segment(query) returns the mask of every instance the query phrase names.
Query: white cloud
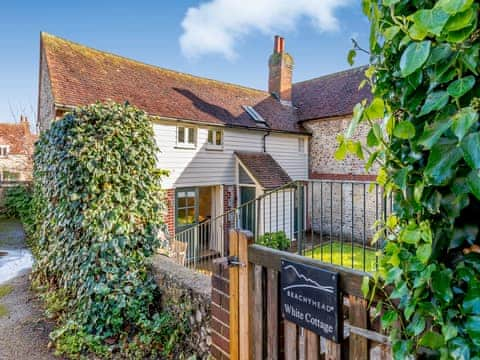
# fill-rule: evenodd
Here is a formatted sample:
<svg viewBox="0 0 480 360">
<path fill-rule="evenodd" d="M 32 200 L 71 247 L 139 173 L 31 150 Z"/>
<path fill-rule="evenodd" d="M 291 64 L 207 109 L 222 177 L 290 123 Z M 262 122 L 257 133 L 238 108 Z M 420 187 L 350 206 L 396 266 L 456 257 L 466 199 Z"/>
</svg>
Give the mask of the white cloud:
<svg viewBox="0 0 480 360">
<path fill-rule="evenodd" d="M 284 33 L 295 28 L 296 23 L 303 17 L 310 19 L 314 27 L 319 31 L 338 31 L 339 23 L 335 15 L 335 9 L 348 5 L 352 0 L 211 0 L 196 7 L 189 8 L 182 22 L 184 31 L 180 39 L 180 46 L 185 56 L 193 58 L 210 53 L 221 54 L 230 59 L 235 57 L 236 42 L 243 37 L 257 30 L 264 34 L 271 34 L 275 32 Z"/>
</svg>

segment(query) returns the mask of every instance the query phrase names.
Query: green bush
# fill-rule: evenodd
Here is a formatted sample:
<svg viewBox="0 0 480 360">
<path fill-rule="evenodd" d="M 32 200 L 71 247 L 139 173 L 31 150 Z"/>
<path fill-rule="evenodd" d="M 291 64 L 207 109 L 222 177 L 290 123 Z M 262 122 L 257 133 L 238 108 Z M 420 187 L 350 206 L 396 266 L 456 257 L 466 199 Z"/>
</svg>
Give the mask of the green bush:
<svg viewBox="0 0 480 360">
<path fill-rule="evenodd" d="M 377 161 L 381 162 L 377 181 L 394 197 L 394 215 L 390 215 L 377 237 L 386 238 L 376 286 L 387 295 L 386 308 L 381 319 L 382 325 L 390 331 L 395 359 L 415 358 L 421 352 L 429 351 L 430 358 L 453 359 L 480 359 L 480 237 L 478 216 L 480 208 L 480 145 L 479 112 L 480 32 L 478 28 L 479 0 L 363 0 L 363 8 L 371 23 L 370 49 L 372 66 L 366 71 L 374 96 L 370 104 L 364 102 L 356 106 L 350 128 L 340 140 L 337 157 L 343 158 L 347 152 L 369 155 L 367 167 Z M 351 139 L 355 127 L 361 121 L 371 127 L 366 140 L 368 149 L 362 148 L 362 144 Z"/>
<path fill-rule="evenodd" d="M 25 218 L 31 218 L 32 200 L 32 192 L 30 188 L 26 186 L 19 185 L 12 187 L 6 189 L 4 195 L 4 207 L 3 214 L 10 218 L 20 219 Z"/>
<path fill-rule="evenodd" d="M 13 219 L 18 219 L 22 222 L 26 235 L 26 241 L 34 254 L 36 253 L 34 243 L 32 242 L 35 225 L 35 207 L 33 199 L 33 192 L 30 186 L 19 185 L 6 189 L 4 197 L 4 208 L 3 215 Z"/>
<path fill-rule="evenodd" d="M 165 230 L 162 216 L 165 209 L 165 201 L 160 186 L 162 171 L 156 168 L 156 156 L 158 149 L 155 142 L 151 123 L 146 114 L 127 104 L 98 103 L 76 109 L 60 120 L 53 122 L 51 128 L 41 135 L 35 150 L 34 178 L 35 184 L 34 198 L 37 205 L 36 224 L 36 238 L 39 248 L 33 281 L 46 300 L 52 316 L 57 318 L 58 325 L 51 335 L 58 352 L 71 357 L 82 357 L 92 353 L 107 358 L 117 355 L 128 358 L 162 357 L 172 350 L 172 339 L 178 339 L 183 332 L 182 326 L 159 308 L 159 291 L 149 271 L 148 260 L 159 244 L 159 233 Z"/>
<path fill-rule="evenodd" d="M 257 243 L 264 246 L 280 250 L 287 250 L 290 248 L 291 242 L 284 231 L 277 231 L 279 232 L 266 233 L 259 237 Z"/>
</svg>

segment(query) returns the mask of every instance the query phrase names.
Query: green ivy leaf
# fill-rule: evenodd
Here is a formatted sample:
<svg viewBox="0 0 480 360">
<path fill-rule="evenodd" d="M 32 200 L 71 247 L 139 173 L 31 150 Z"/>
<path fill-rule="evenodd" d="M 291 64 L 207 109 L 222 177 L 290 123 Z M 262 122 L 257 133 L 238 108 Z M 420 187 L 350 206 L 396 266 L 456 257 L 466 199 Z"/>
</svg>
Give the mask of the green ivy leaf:
<svg viewBox="0 0 480 360">
<path fill-rule="evenodd" d="M 476 11 L 477 11 L 476 7 L 472 7 L 465 11 L 450 17 L 450 18 L 445 26 L 445 30 L 450 32 L 451 31 L 455 31 L 460 30 L 471 25 L 474 21 L 476 15 Z"/>
<path fill-rule="evenodd" d="M 366 276 L 365 275 L 362 279 L 362 281 L 361 290 L 364 297 L 365 298 L 367 298 L 369 293 L 370 285 L 369 287 L 370 281 L 370 277 Z"/>
<path fill-rule="evenodd" d="M 354 60 L 356 56 L 356 51 L 353 49 L 352 49 L 348 52 L 347 59 L 347 60 L 350 66 L 352 66 L 354 64 Z"/>
<path fill-rule="evenodd" d="M 417 314 L 412 318 L 412 319 L 407 328 L 408 331 L 415 336 L 417 336 L 423 332 L 425 328 L 426 323 L 424 317 Z"/>
<path fill-rule="evenodd" d="M 401 170 L 397 171 L 393 177 L 393 180 L 396 185 L 403 191 L 405 191 L 407 186 L 407 179 L 409 171 L 409 169 L 407 168 L 402 168 Z"/>
<path fill-rule="evenodd" d="M 432 245 L 427 243 L 428 244 L 423 244 L 418 247 L 416 251 L 416 255 L 419 260 L 423 263 L 426 264 L 428 261 L 431 255 L 432 251 Z"/>
<path fill-rule="evenodd" d="M 475 83 L 475 79 L 472 75 L 465 77 L 455 81 L 450 84 L 447 89 L 448 94 L 451 96 L 458 98 L 462 96 L 472 89 Z"/>
<path fill-rule="evenodd" d="M 456 165 L 462 157 L 462 150 L 458 147 L 454 145 L 444 144 L 437 144 L 431 149 L 427 164 L 424 173 L 433 185 L 444 185 L 452 178 L 456 171 Z"/>
<path fill-rule="evenodd" d="M 383 118 L 385 110 L 384 102 L 381 98 L 375 97 L 372 101 L 369 106 L 365 109 L 365 115 L 368 119 L 373 120 Z"/>
<path fill-rule="evenodd" d="M 453 31 L 448 33 L 447 40 L 450 42 L 457 43 L 461 43 L 468 39 L 473 32 L 475 31 L 477 23 L 476 24 L 476 21 L 470 26 L 457 31 Z"/>
<path fill-rule="evenodd" d="M 467 183 L 471 192 L 479 201 L 480 199 L 480 177 L 477 171 L 471 171 L 468 176 L 467 179 Z"/>
<path fill-rule="evenodd" d="M 374 129 L 372 128 L 371 128 L 368 133 L 367 136 L 367 146 L 372 147 L 377 146 L 380 142 L 375 133 Z"/>
<path fill-rule="evenodd" d="M 436 111 L 441 109 L 448 103 L 449 97 L 448 93 L 445 91 L 439 91 L 428 94 L 428 95 L 422 108 L 418 116 L 423 116 L 433 111 Z"/>
<path fill-rule="evenodd" d="M 396 25 L 395 25 L 387 28 L 384 32 L 384 36 L 386 40 L 390 41 L 399 33 L 400 29 L 400 27 Z"/>
<path fill-rule="evenodd" d="M 399 237 L 401 241 L 402 241 L 408 244 L 412 244 L 416 245 L 420 241 L 421 235 L 421 234 L 420 230 L 416 227 L 411 227 L 413 228 L 406 228 L 401 232 Z"/>
<path fill-rule="evenodd" d="M 480 346 L 480 316 L 476 315 L 477 316 L 469 316 L 465 324 L 465 328 L 472 341 L 475 346 Z"/>
<path fill-rule="evenodd" d="M 436 271 L 432 273 L 432 284 L 431 286 L 434 293 L 437 297 L 447 303 L 452 300 L 453 296 L 451 287 L 452 271 L 449 269 L 445 269 L 440 271 Z"/>
<path fill-rule="evenodd" d="M 443 10 L 449 14 L 454 15 L 460 12 L 462 12 L 466 10 L 473 4 L 473 0 L 440 0 L 435 4 L 435 8 L 438 8 Z"/>
<path fill-rule="evenodd" d="M 468 108 L 464 108 L 459 111 L 453 118 L 452 129 L 460 142 L 468 132 L 473 125 L 477 123 L 479 116 L 477 112 L 473 108 L 469 107 Z"/>
<path fill-rule="evenodd" d="M 469 288 L 466 294 L 465 295 L 462 306 L 463 310 L 467 313 L 476 315 L 480 315 L 480 284 L 474 283 L 470 283 Z"/>
<path fill-rule="evenodd" d="M 445 120 L 432 122 L 434 123 L 430 125 L 425 127 L 424 131 L 418 140 L 418 144 L 423 146 L 427 149 L 429 149 L 436 144 L 445 131 L 449 129 L 453 122 L 450 118 Z"/>
<path fill-rule="evenodd" d="M 463 150 L 464 158 L 467 163 L 473 170 L 480 169 L 480 133 L 476 132 L 468 135 L 462 140 L 461 146 Z"/>
<path fill-rule="evenodd" d="M 450 322 L 446 323 L 448 324 L 443 325 L 441 330 L 444 337 L 445 341 L 448 341 L 456 337 L 458 334 L 457 326 L 453 324 Z"/>
<path fill-rule="evenodd" d="M 427 331 L 421 338 L 419 342 L 420 345 L 427 347 L 431 349 L 438 349 L 445 345 L 444 337 L 438 333 L 431 331 Z"/>
<path fill-rule="evenodd" d="M 364 107 L 362 104 L 358 103 L 359 104 L 356 104 L 353 110 L 353 115 L 346 132 L 345 131 L 345 136 L 346 138 L 350 138 L 352 137 L 354 133 L 356 128 L 361 120 L 364 112 Z"/>
<path fill-rule="evenodd" d="M 410 43 L 403 53 L 400 60 L 400 69 L 402 77 L 406 77 L 413 73 L 423 65 L 427 59 L 430 53 L 431 43 L 430 41 L 424 41 L 420 42 L 414 42 Z"/>
<path fill-rule="evenodd" d="M 398 320 L 398 315 L 396 311 L 392 310 L 388 310 L 383 314 L 381 318 L 381 322 L 382 328 L 386 328 L 390 326 L 396 321 Z"/>
<path fill-rule="evenodd" d="M 398 122 L 394 129 L 393 134 L 394 136 L 398 138 L 407 140 L 413 138 L 415 135 L 415 128 L 413 124 L 411 122 L 407 121 Z"/>
<path fill-rule="evenodd" d="M 431 9 L 422 9 L 417 11 L 409 17 L 414 23 L 419 30 L 439 36 L 443 28 L 447 22 L 449 18 L 449 14 L 439 8 L 435 8 Z"/>
</svg>

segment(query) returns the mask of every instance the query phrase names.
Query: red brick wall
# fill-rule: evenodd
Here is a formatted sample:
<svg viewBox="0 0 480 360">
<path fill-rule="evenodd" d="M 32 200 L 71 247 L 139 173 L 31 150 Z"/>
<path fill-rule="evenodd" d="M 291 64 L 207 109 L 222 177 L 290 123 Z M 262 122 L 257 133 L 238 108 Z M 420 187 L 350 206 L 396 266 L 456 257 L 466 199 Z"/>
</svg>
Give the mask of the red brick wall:
<svg viewBox="0 0 480 360">
<path fill-rule="evenodd" d="M 223 267 L 223 265 L 215 264 L 212 275 L 212 292 L 211 315 L 212 340 L 211 353 L 214 359 L 220 360 L 229 359 L 229 315 L 229 271 L 227 267 Z"/>
<path fill-rule="evenodd" d="M 167 205 L 167 213 L 165 217 L 165 222 L 167 225 L 168 230 L 170 235 L 173 236 L 175 235 L 175 189 L 167 189 L 166 191 Z"/>
</svg>

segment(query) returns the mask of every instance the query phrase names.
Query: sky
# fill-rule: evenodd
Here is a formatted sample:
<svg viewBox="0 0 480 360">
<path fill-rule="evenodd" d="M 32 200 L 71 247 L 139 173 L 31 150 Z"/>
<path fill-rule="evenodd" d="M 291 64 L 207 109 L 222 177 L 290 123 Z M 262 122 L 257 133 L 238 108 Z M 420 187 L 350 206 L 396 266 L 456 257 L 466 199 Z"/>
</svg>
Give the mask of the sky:
<svg viewBox="0 0 480 360">
<path fill-rule="evenodd" d="M 0 122 L 18 122 L 21 114 L 27 115 L 31 121 L 36 117 L 38 98 L 39 37 L 41 30 L 85 45 L 162 67 L 201 76 L 260 89 L 266 89 L 268 77 L 267 60 L 272 51 L 274 35 L 279 34 L 285 38 L 286 49 L 293 57 L 295 62 L 293 82 L 301 81 L 349 68 L 346 58 L 353 37 L 364 47 L 368 47 L 369 24 L 361 9 L 360 0 L 171 0 L 143 1 L 108 0 L 54 1 L 3 1 L 0 11 Z M 369 60 L 365 54 L 359 54 L 354 66 L 366 64 Z"/>
</svg>

